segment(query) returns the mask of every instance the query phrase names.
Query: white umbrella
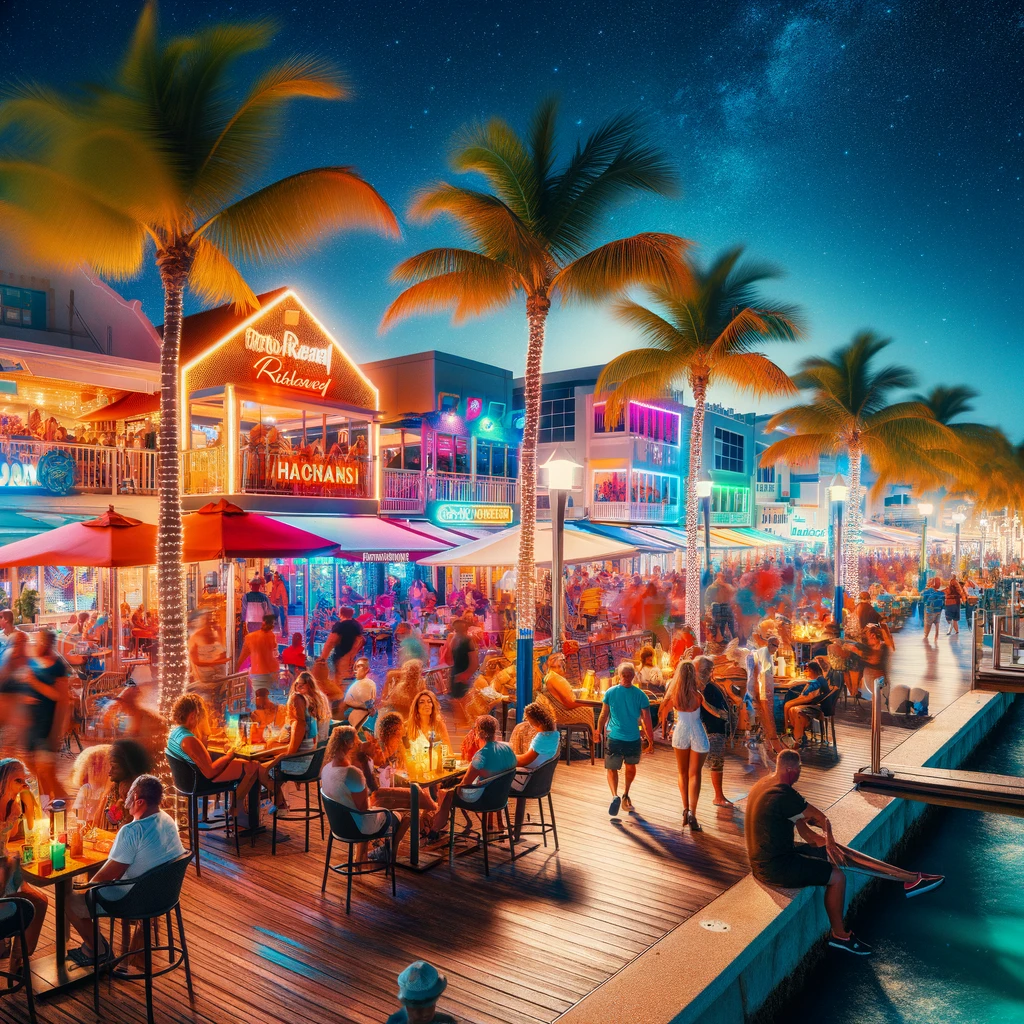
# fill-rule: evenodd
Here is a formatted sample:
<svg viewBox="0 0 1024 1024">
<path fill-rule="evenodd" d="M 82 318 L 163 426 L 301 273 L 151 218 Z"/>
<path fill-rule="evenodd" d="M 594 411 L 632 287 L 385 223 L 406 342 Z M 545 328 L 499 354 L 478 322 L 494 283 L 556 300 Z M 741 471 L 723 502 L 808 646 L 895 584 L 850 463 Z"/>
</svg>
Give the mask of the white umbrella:
<svg viewBox="0 0 1024 1024">
<path fill-rule="evenodd" d="M 495 533 L 490 536 L 418 560 L 419 565 L 477 567 L 515 565 L 518 559 L 521 527 L 516 526 Z M 564 562 L 568 564 L 630 557 L 638 553 L 634 546 L 602 536 L 566 527 L 564 535 Z M 550 566 L 552 550 L 552 531 L 550 523 L 538 523 L 535 528 L 534 546 L 537 566 Z"/>
</svg>

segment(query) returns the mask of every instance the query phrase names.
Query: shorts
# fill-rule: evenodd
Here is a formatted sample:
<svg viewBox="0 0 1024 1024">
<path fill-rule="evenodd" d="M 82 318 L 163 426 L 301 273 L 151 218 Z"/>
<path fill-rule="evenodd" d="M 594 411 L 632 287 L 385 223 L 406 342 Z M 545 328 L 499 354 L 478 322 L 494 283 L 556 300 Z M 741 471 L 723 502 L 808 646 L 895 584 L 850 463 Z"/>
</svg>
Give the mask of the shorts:
<svg viewBox="0 0 1024 1024">
<path fill-rule="evenodd" d="M 249 678 L 252 685 L 253 689 L 265 688 L 270 689 L 274 688 L 277 684 L 279 677 L 277 673 L 272 673 L 254 674 L 250 673 Z"/>
<path fill-rule="evenodd" d="M 706 754 L 709 750 L 709 742 L 707 733 L 697 713 L 677 712 L 677 719 L 671 740 L 673 748 L 683 750 L 691 750 L 698 754 Z"/>
<path fill-rule="evenodd" d="M 946 605 L 944 609 L 945 618 L 947 622 L 958 622 L 960 618 L 960 604 L 953 605 Z"/>
<path fill-rule="evenodd" d="M 828 859 L 826 849 L 803 843 L 796 843 L 791 854 L 777 857 L 765 864 L 752 866 L 752 872 L 757 879 L 769 885 L 782 888 L 793 889 L 821 886 L 827 886 L 831 878 L 833 866 Z"/>
<path fill-rule="evenodd" d="M 926 632 L 934 626 L 937 626 L 939 622 L 941 614 L 940 612 L 936 612 L 924 611 L 924 627 Z"/>
<path fill-rule="evenodd" d="M 720 733 L 708 732 L 709 750 L 705 765 L 710 772 L 724 772 L 724 749 L 726 737 L 724 733 Z"/>
<path fill-rule="evenodd" d="M 640 739 L 629 741 L 613 739 L 609 737 L 606 744 L 604 763 L 606 769 L 616 771 L 620 770 L 624 764 L 635 765 L 639 763 L 641 758 L 642 743 Z"/>
</svg>

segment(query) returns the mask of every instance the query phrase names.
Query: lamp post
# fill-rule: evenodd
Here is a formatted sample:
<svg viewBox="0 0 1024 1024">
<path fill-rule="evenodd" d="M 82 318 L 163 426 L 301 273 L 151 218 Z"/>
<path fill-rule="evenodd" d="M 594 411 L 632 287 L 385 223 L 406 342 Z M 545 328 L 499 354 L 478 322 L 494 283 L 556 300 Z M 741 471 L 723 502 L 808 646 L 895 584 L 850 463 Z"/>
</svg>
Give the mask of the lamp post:
<svg viewBox="0 0 1024 1024">
<path fill-rule="evenodd" d="M 961 548 L 961 528 L 967 517 L 963 511 L 958 510 L 951 517 L 955 527 L 954 561 L 953 572 L 960 572 Z"/>
<path fill-rule="evenodd" d="M 552 521 L 552 652 L 561 650 L 563 549 L 565 512 L 568 493 L 573 488 L 575 470 L 582 468 L 561 448 L 556 448 L 542 467 L 547 471 L 547 484 L 551 503 Z"/>
<path fill-rule="evenodd" d="M 710 554 L 710 512 L 713 483 L 707 468 L 703 468 L 696 482 L 696 489 L 703 521 L 704 533 L 704 570 L 699 589 L 700 597 L 701 625 L 703 624 L 705 616 L 704 599 L 705 589 L 710 580 L 711 565 Z M 694 634 L 699 638 L 701 634 L 701 626 L 693 623 Z M 693 543 L 696 538 L 688 538 L 688 543 Z"/>
<path fill-rule="evenodd" d="M 842 569 L 844 556 L 842 538 L 843 534 L 842 525 L 843 509 L 848 496 L 849 490 L 846 480 L 841 474 L 836 474 L 829 485 L 829 497 L 833 512 L 834 582 L 833 617 L 841 632 L 843 626 L 844 582 Z"/>
<path fill-rule="evenodd" d="M 987 516 L 982 516 L 979 523 L 982 533 L 982 537 L 979 558 L 979 572 L 984 576 L 985 568 L 985 557 L 987 545 L 987 534 L 989 522 Z"/>
<path fill-rule="evenodd" d="M 925 585 L 928 568 L 927 555 L 927 534 L 928 518 L 933 512 L 933 505 L 928 502 L 918 502 L 918 510 L 923 517 L 922 528 L 922 541 L 920 563 L 920 575 L 919 590 L 923 590 Z"/>
</svg>

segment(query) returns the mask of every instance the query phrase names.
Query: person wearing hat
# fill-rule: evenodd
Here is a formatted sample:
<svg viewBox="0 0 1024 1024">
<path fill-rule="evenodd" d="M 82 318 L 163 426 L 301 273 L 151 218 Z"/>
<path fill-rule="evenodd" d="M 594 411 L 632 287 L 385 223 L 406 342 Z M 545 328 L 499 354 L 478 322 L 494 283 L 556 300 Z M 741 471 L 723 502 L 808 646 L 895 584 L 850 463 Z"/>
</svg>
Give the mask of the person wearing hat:
<svg viewBox="0 0 1024 1024">
<path fill-rule="evenodd" d="M 454 1017 L 436 1008 L 438 999 L 447 987 L 447 978 L 426 961 L 416 961 L 403 970 L 398 977 L 398 999 L 403 1008 L 390 1016 L 386 1024 L 457 1024 Z"/>
<path fill-rule="evenodd" d="M 249 583 L 250 590 L 242 597 L 242 618 L 245 624 L 245 631 L 249 633 L 259 630 L 262 626 L 264 615 L 273 614 L 269 599 L 263 592 L 264 581 L 261 575 L 254 575 Z"/>
</svg>

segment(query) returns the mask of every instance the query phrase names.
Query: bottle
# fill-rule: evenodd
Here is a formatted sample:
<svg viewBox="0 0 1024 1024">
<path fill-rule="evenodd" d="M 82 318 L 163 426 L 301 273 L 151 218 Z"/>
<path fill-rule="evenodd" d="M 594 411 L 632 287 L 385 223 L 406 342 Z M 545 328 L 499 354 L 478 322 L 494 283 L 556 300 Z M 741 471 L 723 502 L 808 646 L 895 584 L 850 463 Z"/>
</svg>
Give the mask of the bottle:
<svg viewBox="0 0 1024 1024">
<path fill-rule="evenodd" d="M 54 837 L 58 837 L 62 834 L 66 833 L 66 813 L 65 815 L 66 802 L 61 799 L 56 799 L 52 801 L 51 809 L 52 813 L 52 832 Z"/>
</svg>

